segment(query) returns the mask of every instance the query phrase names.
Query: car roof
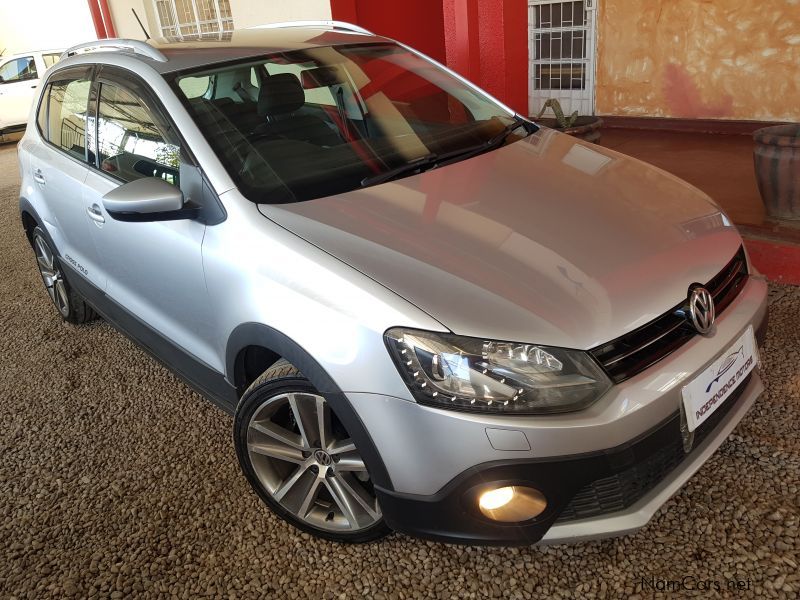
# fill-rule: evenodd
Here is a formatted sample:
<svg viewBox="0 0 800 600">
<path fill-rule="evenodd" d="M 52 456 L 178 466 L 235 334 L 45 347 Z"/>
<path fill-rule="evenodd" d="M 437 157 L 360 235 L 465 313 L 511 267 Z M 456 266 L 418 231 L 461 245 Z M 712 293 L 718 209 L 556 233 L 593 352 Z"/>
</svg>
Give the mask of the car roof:
<svg viewBox="0 0 800 600">
<path fill-rule="evenodd" d="M 390 42 L 387 38 L 375 35 L 360 28 L 329 22 L 320 22 L 311 24 L 298 24 L 292 23 L 271 25 L 225 32 L 214 36 L 186 37 L 182 39 L 151 39 L 146 42 L 147 47 L 142 47 L 143 42 L 127 40 L 101 40 L 96 43 L 80 45 L 99 53 L 109 49 L 137 57 L 162 74 L 213 65 L 217 63 L 249 59 L 277 52 L 300 50 L 318 47 L 360 43 Z M 117 50 L 110 49 L 115 43 L 119 44 Z M 68 49 L 69 54 L 75 49 Z"/>
</svg>

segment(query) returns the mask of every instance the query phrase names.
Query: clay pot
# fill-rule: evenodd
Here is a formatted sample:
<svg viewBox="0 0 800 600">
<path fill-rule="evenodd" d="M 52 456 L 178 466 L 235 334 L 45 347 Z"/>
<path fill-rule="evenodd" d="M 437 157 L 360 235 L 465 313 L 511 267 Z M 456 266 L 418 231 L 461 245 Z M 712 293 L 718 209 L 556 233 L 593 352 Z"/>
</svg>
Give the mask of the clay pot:
<svg viewBox="0 0 800 600">
<path fill-rule="evenodd" d="M 754 152 L 755 171 L 759 190 L 767 213 L 770 217 L 778 219 L 800 220 L 800 124 L 788 124 L 758 129 L 753 135 L 756 145 Z"/>
<path fill-rule="evenodd" d="M 602 135 L 599 129 L 603 123 L 601 118 L 594 116 L 579 116 L 573 126 L 565 129 L 559 128 L 556 119 L 552 118 L 548 118 L 534 119 L 535 122 L 563 133 L 569 134 L 589 142 L 597 143 Z"/>
</svg>

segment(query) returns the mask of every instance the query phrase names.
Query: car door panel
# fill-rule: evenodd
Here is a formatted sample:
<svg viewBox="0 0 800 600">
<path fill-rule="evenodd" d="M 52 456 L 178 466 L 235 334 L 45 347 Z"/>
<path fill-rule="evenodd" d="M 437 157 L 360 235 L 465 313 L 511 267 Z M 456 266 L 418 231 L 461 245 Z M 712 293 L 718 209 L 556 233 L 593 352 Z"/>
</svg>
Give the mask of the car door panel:
<svg viewBox="0 0 800 600">
<path fill-rule="evenodd" d="M 153 97 L 139 84 L 131 90 L 131 80 L 107 75 L 98 82 L 97 168 L 91 170 L 85 182 L 83 203 L 86 211 L 98 215 L 90 229 L 98 250 L 107 281 L 105 292 L 108 297 L 195 358 L 218 371 L 223 369 L 214 347 L 213 315 L 207 297 L 201 251 L 206 225 L 198 220 L 174 220 L 143 222 L 117 221 L 103 207 L 103 196 L 120 185 L 151 174 L 180 185 L 185 201 L 201 197 L 203 181 L 198 169 L 183 158 L 184 152 L 178 146 L 158 139 L 168 127 Z M 158 168 L 147 170 L 139 164 L 159 164 Z"/>
<path fill-rule="evenodd" d="M 43 200 L 48 210 L 50 223 L 48 230 L 64 262 L 100 290 L 105 287 L 104 275 L 98 264 L 97 250 L 90 234 L 90 223 L 83 202 L 83 186 L 88 173 L 88 166 L 86 162 L 86 123 L 90 72 L 90 68 L 69 69 L 59 74 L 56 80 L 49 82 L 40 110 L 45 112 L 44 118 L 36 122 L 46 128 L 40 132 L 45 141 L 32 145 L 29 163 L 32 183 L 30 194 Z"/>
<path fill-rule="evenodd" d="M 13 58 L 0 64 L 0 72 L 6 81 L 0 82 L 0 128 L 12 127 L 26 124 L 32 102 L 36 94 L 39 83 L 39 72 L 34 55 L 22 57 Z"/>
</svg>

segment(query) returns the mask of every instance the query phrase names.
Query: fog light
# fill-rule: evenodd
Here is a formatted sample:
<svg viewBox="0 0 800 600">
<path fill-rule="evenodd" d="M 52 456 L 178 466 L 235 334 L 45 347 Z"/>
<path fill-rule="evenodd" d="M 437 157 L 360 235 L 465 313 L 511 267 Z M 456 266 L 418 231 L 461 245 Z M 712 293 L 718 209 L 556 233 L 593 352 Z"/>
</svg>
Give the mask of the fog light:
<svg viewBox="0 0 800 600">
<path fill-rule="evenodd" d="M 529 520 L 539 515 L 545 510 L 547 503 L 543 494 L 534 488 L 522 486 L 505 486 L 483 492 L 479 497 L 478 504 L 481 513 L 492 520 L 504 522 L 519 522 Z"/>
</svg>

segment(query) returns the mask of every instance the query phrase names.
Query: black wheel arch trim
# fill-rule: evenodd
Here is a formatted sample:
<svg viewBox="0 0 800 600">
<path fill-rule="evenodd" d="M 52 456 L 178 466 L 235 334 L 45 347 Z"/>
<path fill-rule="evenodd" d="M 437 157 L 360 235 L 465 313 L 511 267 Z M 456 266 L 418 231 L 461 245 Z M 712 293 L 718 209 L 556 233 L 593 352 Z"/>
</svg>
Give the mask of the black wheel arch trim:
<svg viewBox="0 0 800 600">
<path fill-rule="evenodd" d="M 261 346 L 277 354 L 299 369 L 300 371 L 328 401 L 356 444 L 363 458 L 375 485 L 388 490 L 393 490 L 391 479 L 379 452 L 366 428 L 344 393 L 330 376 L 308 352 L 296 342 L 281 332 L 269 326 L 254 322 L 239 324 L 230 334 L 226 348 L 226 372 L 228 381 L 237 387 L 238 392 L 243 393 L 241 377 L 237 381 L 238 357 L 240 352 L 249 346 Z"/>
<path fill-rule="evenodd" d="M 51 237 L 44 224 L 43 220 L 27 198 L 23 197 L 19 197 L 19 215 L 24 228 L 25 228 L 24 215 L 28 213 L 36 223 L 43 231 L 48 242 L 55 251 L 56 248 Z M 25 229 L 26 237 L 30 242 L 31 240 L 28 234 L 27 228 Z"/>
</svg>

